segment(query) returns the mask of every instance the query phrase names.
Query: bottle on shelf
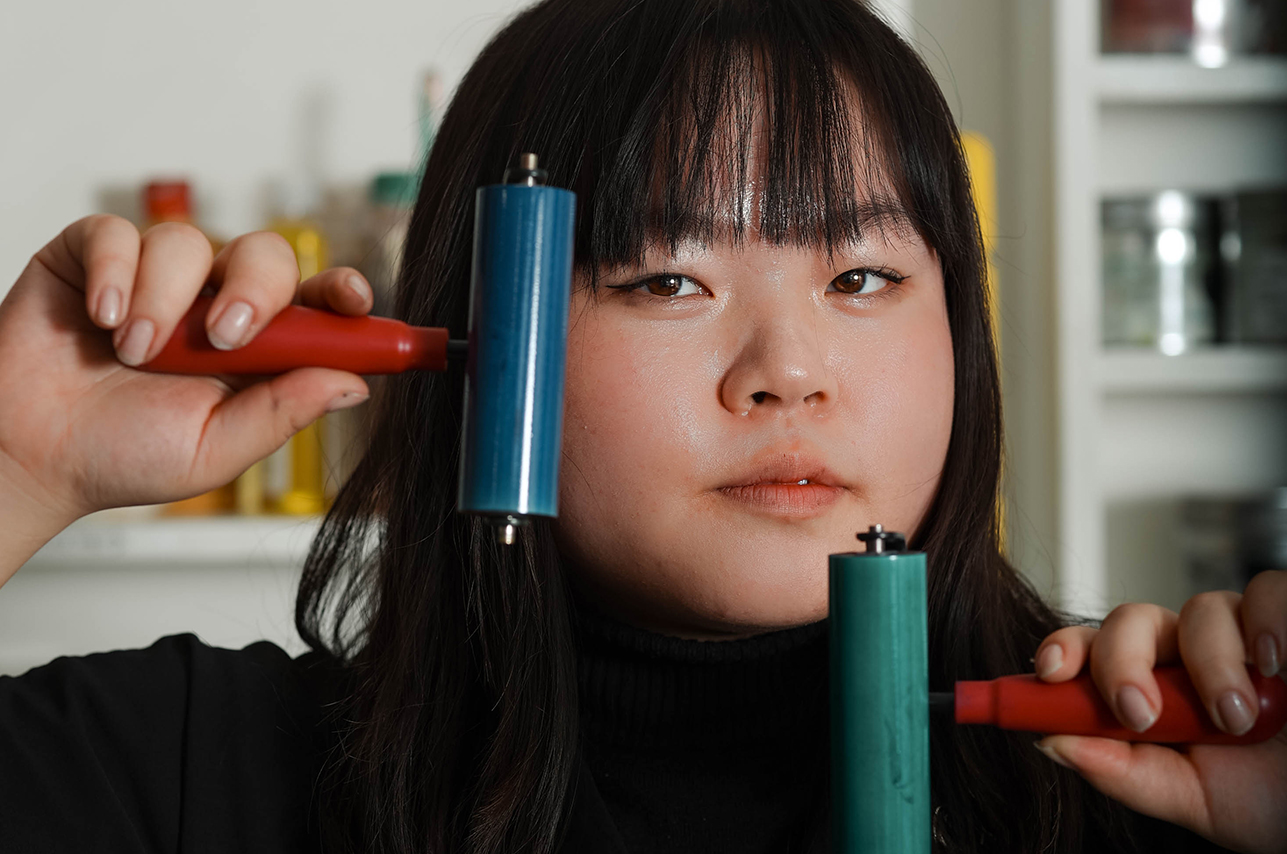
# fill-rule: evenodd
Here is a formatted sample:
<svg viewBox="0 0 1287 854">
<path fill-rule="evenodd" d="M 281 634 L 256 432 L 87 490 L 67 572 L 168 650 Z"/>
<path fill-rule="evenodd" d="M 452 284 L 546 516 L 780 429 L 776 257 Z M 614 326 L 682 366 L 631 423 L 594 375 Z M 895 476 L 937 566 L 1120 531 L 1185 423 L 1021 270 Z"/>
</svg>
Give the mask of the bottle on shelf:
<svg viewBox="0 0 1287 854">
<path fill-rule="evenodd" d="M 400 266 L 410 218 L 419 185 L 418 175 L 403 171 L 387 171 L 377 174 L 370 182 L 368 194 L 368 223 L 365 244 L 367 249 L 360 267 L 374 290 L 374 306 L 371 313 L 378 316 L 388 316 L 392 310 L 393 289 Z"/>
<path fill-rule="evenodd" d="M 302 516 L 323 513 L 327 507 L 322 439 L 327 417 L 322 417 L 294 435 L 283 447 L 259 464 L 263 483 L 265 509 L 271 512 Z M 311 207 L 302 195 L 290 199 L 283 213 L 270 221 L 268 228 L 284 237 L 294 250 L 302 282 L 328 266 L 327 242 L 319 224 L 310 216 Z"/>
<path fill-rule="evenodd" d="M 177 179 L 152 180 L 144 186 L 143 193 L 144 228 L 148 228 L 154 225 L 166 222 L 177 222 L 196 225 L 193 209 L 191 188 L 188 181 Z M 198 496 L 165 505 L 161 511 L 163 516 L 199 516 L 221 514 L 231 512 L 236 508 L 236 489 L 234 484 L 227 484 Z M 203 230 L 216 254 L 222 246 L 223 242 Z"/>
</svg>

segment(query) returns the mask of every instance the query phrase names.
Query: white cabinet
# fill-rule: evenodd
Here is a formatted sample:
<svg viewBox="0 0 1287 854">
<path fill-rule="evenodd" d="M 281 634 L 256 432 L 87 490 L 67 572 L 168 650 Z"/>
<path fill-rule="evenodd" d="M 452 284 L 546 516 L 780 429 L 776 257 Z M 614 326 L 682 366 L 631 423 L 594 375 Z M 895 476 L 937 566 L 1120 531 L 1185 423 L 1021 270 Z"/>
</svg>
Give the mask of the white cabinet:
<svg viewBox="0 0 1287 854">
<path fill-rule="evenodd" d="M 1179 500 L 1187 495 L 1237 495 L 1287 484 L 1287 351 L 1214 347 L 1179 356 L 1105 349 L 1101 344 L 1100 201 L 1107 197 L 1174 189 L 1219 194 L 1250 186 L 1287 186 L 1287 60 L 1263 57 L 1244 58 L 1218 69 L 1200 68 L 1183 57 L 1100 55 L 1098 2 L 1055 0 L 1052 18 L 1053 227 L 1057 405 L 1058 584 L 1064 606 L 1098 615 L 1120 601 L 1146 599 L 1175 607 L 1191 592 L 1179 546 Z"/>
</svg>

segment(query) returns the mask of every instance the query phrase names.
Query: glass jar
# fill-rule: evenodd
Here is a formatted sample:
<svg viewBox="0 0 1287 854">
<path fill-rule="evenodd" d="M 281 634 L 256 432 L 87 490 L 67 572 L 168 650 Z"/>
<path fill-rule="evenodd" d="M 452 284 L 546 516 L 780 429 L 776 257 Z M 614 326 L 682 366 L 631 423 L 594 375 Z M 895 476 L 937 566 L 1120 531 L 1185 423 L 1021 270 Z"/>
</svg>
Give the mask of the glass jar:
<svg viewBox="0 0 1287 854">
<path fill-rule="evenodd" d="M 1172 190 L 1141 198 L 1107 200 L 1102 203 L 1102 227 L 1103 343 L 1107 346 L 1153 347 L 1168 355 L 1176 355 L 1215 340 L 1215 319 L 1210 287 L 1215 270 L 1215 201 Z"/>
</svg>

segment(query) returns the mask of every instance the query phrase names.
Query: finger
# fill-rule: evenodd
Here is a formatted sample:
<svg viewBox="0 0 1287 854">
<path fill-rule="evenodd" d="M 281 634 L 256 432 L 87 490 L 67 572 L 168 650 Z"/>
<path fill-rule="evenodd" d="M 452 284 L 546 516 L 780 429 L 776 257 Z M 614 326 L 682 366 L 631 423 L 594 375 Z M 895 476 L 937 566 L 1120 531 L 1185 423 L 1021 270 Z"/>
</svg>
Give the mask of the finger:
<svg viewBox="0 0 1287 854">
<path fill-rule="evenodd" d="M 140 235 L 132 223 L 118 216 L 100 214 L 83 218 L 72 224 L 56 239 L 37 253 L 37 258 L 67 284 L 85 291 L 87 314 L 102 328 L 115 328 L 124 317 L 137 270 L 140 247 Z"/>
<path fill-rule="evenodd" d="M 1133 744 L 1112 739 L 1059 735 L 1044 738 L 1035 745 L 1052 760 L 1075 770 L 1100 791 L 1136 811 L 1209 835 L 1211 820 L 1200 779 L 1193 764 L 1180 752 L 1165 746 L 1146 743 Z"/>
<path fill-rule="evenodd" d="M 328 412 L 356 405 L 367 399 L 369 391 L 365 382 L 357 375 L 342 371 L 320 368 L 300 368 L 244 389 L 221 403 L 213 411 L 204 431 L 194 468 L 199 468 L 211 482 L 225 482 L 279 448 L 294 434 Z"/>
<path fill-rule="evenodd" d="M 373 292 L 368 282 L 356 269 L 345 267 L 327 269 L 299 284 L 296 297 L 300 304 L 314 308 L 330 310 L 350 315 L 366 315 L 373 306 Z"/>
<path fill-rule="evenodd" d="M 1101 693 L 1123 725 L 1137 732 L 1144 732 L 1157 720 L 1162 708 L 1162 696 L 1152 671 L 1157 663 L 1174 660 L 1178 652 L 1176 641 L 1176 614 L 1168 609 L 1149 604 L 1129 603 L 1115 608 L 1104 620 L 1091 648 L 1090 665 L 1092 677 Z"/>
<path fill-rule="evenodd" d="M 1245 644 L 1260 672 L 1267 677 L 1277 675 L 1287 652 L 1287 571 L 1264 571 L 1253 577 L 1244 591 L 1241 602 L 1241 617 Z"/>
<path fill-rule="evenodd" d="M 258 232 L 240 236 L 226 245 L 215 260 L 209 279 L 218 289 L 206 317 L 207 335 L 212 345 L 221 350 L 231 350 L 246 344 L 284 308 L 292 303 L 299 280 L 298 262 L 290 244 L 280 235 L 270 232 Z"/>
<path fill-rule="evenodd" d="M 1252 728 L 1259 711 L 1259 703 L 1245 665 L 1248 657 L 1240 617 L 1240 595 L 1228 591 L 1212 591 L 1189 598 L 1182 609 L 1179 622 L 1179 645 L 1184 664 L 1195 687 L 1213 721 L 1220 729 L 1239 736 Z"/>
<path fill-rule="evenodd" d="M 1065 681 L 1074 677 L 1081 671 L 1098 630 L 1090 626 L 1067 626 L 1052 633 L 1042 642 L 1034 656 L 1034 668 L 1038 677 L 1045 681 L 1054 682 Z"/>
<path fill-rule="evenodd" d="M 212 250 L 208 239 L 194 227 L 179 223 L 163 223 L 150 228 L 142 237 L 137 271 L 131 292 L 126 297 L 127 311 L 113 338 L 119 360 L 132 367 L 152 359 L 163 346 L 207 279 L 211 268 Z"/>
</svg>

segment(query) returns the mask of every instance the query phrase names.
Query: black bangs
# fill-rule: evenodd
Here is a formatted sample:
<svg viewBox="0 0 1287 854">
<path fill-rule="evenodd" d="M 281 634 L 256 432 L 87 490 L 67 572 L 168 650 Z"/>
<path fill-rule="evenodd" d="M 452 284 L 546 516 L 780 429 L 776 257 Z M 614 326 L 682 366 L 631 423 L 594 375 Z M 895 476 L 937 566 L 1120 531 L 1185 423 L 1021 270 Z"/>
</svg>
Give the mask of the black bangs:
<svg viewBox="0 0 1287 854">
<path fill-rule="evenodd" d="M 757 5 L 751 15 L 741 3 L 713 4 L 695 21 L 671 21 L 657 39 L 666 42 L 616 82 L 618 91 L 604 93 L 603 102 L 634 104 L 617 127 L 604 126 L 594 143 L 604 153 L 588 218 L 583 259 L 595 265 L 634 262 L 649 244 L 659 244 L 673 251 L 681 239 L 743 241 L 751 231 L 763 240 L 828 249 L 862 239 L 872 227 L 909 225 L 895 149 L 887 143 L 885 113 L 864 96 L 865 58 L 879 50 L 848 22 L 835 19 L 853 11 L 852 4 L 786 2 Z M 628 28 L 622 20 L 622 30 L 645 30 L 643 20 Z"/>
<path fill-rule="evenodd" d="M 591 270 L 638 262 L 650 246 L 673 248 L 684 239 L 742 241 L 749 236 L 833 251 L 882 227 L 919 234 L 928 241 L 937 228 L 917 213 L 916 196 L 936 196 L 914 191 L 918 171 L 895 141 L 925 92 L 909 91 L 907 68 L 888 68 L 892 64 L 920 63 L 913 52 L 856 0 L 644 0 L 631 4 L 591 0 L 554 0 L 539 19 L 516 18 L 509 32 L 521 31 L 542 59 L 517 70 L 519 84 L 498 117 L 498 135 L 510 144 L 505 152 L 489 149 L 486 161 L 514 158 L 520 150 L 538 151 L 554 182 L 578 193 L 577 265 Z M 564 14 L 583 21 L 573 32 L 541 29 Z M 902 135 L 923 142 L 924 126 Z"/>
</svg>

